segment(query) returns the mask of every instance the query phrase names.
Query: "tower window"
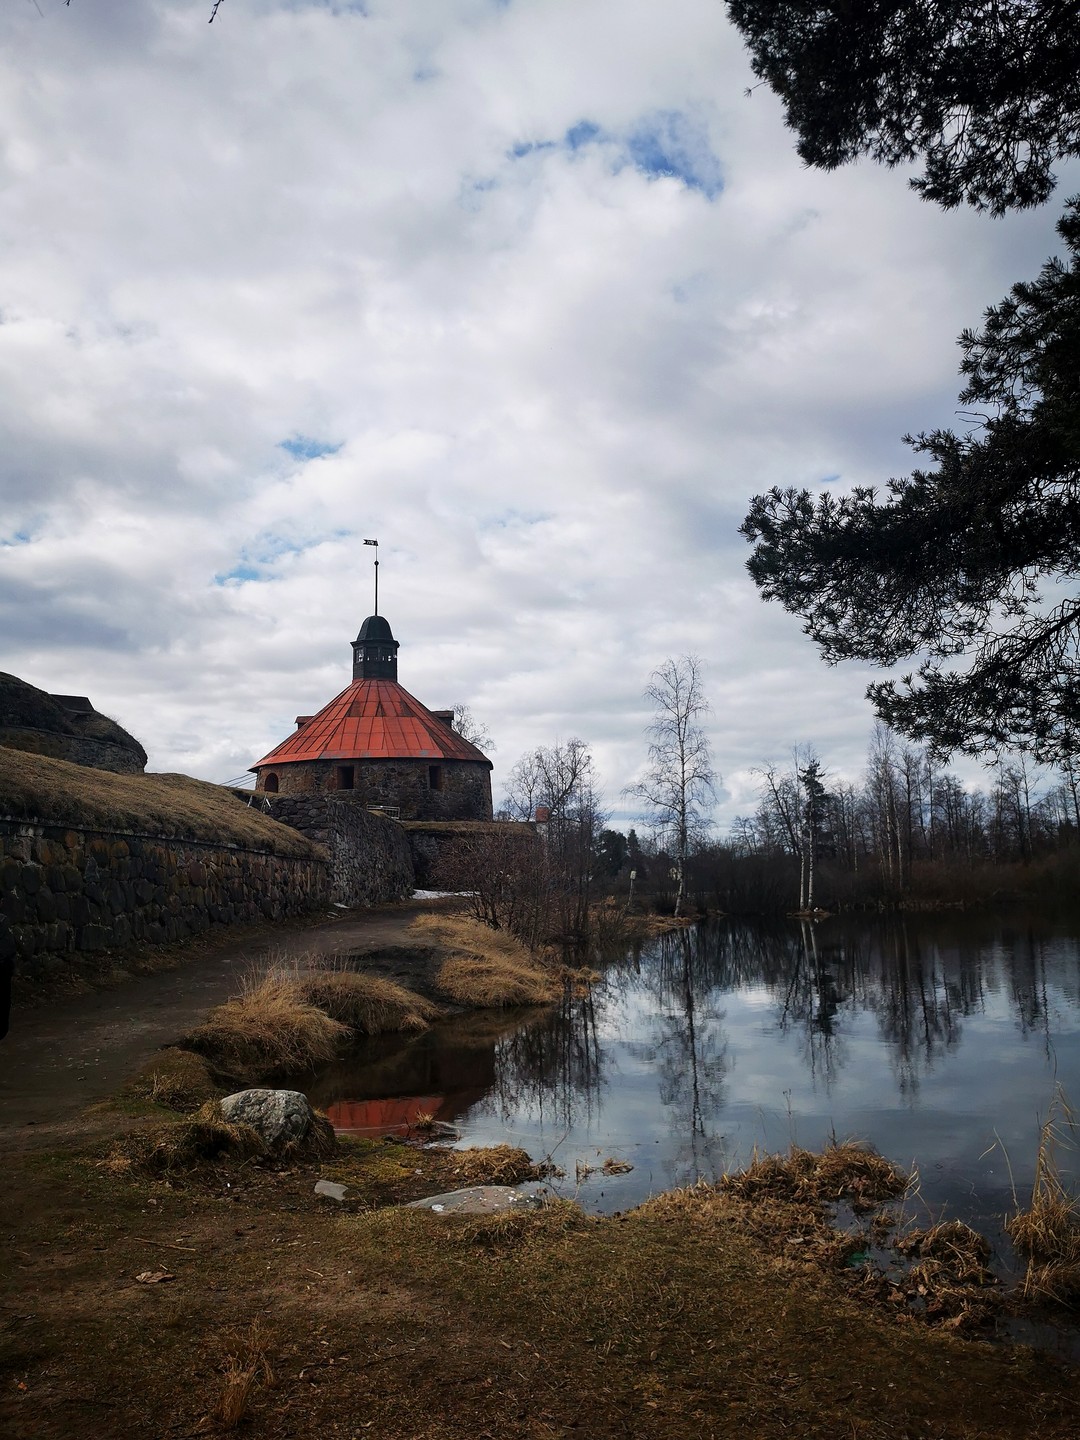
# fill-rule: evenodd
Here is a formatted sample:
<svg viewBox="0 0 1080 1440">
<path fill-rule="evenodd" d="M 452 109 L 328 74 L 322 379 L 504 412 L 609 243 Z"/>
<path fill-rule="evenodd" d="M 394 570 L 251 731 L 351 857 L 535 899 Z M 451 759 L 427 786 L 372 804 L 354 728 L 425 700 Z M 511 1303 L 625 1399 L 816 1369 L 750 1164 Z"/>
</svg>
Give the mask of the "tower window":
<svg viewBox="0 0 1080 1440">
<path fill-rule="evenodd" d="M 436 791 L 441 791 L 443 788 L 443 770 L 441 766 L 437 765 L 432 765 L 428 767 L 428 774 L 429 788 Z"/>
<path fill-rule="evenodd" d="M 354 787 L 354 766 L 339 766 L 337 769 L 337 788 L 343 790 L 352 790 Z"/>
<path fill-rule="evenodd" d="M 279 787 L 278 776 L 273 772 L 269 772 L 264 776 L 262 788 L 265 792 L 274 793 L 278 792 Z"/>
</svg>

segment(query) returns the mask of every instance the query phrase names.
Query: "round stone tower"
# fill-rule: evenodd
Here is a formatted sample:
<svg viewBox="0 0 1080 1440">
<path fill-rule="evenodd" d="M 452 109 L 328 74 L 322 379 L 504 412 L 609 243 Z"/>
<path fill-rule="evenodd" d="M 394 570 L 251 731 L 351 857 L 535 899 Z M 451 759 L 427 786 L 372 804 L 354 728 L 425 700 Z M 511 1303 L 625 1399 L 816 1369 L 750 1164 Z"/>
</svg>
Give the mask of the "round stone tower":
<svg viewBox="0 0 1080 1440">
<path fill-rule="evenodd" d="M 480 750 L 452 730 L 452 711 L 430 711 L 397 682 L 398 643 L 385 616 L 367 616 L 352 646 L 352 683 L 314 716 L 297 716 L 297 730 L 254 765 L 257 792 L 296 794 L 333 790 L 354 792 L 360 804 L 383 808 L 405 820 L 481 820 L 492 819 L 491 764 Z"/>
</svg>

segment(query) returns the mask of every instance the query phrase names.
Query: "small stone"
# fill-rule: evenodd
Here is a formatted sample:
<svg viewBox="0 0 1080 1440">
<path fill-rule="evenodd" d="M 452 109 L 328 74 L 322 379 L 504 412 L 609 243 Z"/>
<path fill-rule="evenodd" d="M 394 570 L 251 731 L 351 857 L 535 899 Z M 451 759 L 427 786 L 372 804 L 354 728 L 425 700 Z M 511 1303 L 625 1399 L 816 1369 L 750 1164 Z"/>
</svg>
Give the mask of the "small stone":
<svg viewBox="0 0 1080 1440">
<path fill-rule="evenodd" d="M 221 1102 L 221 1111 L 224 1119 L 233 1124 L 243 1124 L 254 1130 L 271 1150 L 281 1147 L 290 1142 L 304 1139 L 314 1121 L 314 1113 L 305 1095 L 298 1091 L 263 1088 L 253 1088 L 225 1097 Z"/>
<path fill-rule="evenodd" d="M 338 1201 L 342 1201 L 346 1199 L 348 1191 L 345 1185 L 325 1179 L 321 1179 L 315 1183 L 314 1193 Z"/>
</svg>

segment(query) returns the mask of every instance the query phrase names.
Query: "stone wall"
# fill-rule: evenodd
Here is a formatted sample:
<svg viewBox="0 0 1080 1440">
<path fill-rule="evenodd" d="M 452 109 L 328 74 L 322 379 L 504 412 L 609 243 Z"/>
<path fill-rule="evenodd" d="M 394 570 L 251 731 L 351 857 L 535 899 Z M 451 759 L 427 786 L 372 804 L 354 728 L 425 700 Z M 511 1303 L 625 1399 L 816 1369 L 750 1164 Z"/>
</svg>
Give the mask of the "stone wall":
<svg viewBox="0 0 1080 1440">
<path fill-rule="evenodd" d="M 144 772 L 146 760 L 141 751 L 89 736 L 63 735 L 25 727 L 0 727 L 0 744 L 10 748 L 116 773 L 137 774 Z"/>
<path fill-rule="evenodd" d="M 326 905 L 331 897 L 330 864 L 318 851 L 308 858 L 285 857 L 238 846 L 129 833 L 110 833 L 41 824 L 0 816 L 0 961 L 13 957 L 16 974 L 32 980 L 62 973 L 75 955 L 178 941 L 201 933 L 214 924 L 246 923 L 295 916 Z"/>
<path fill-rule="evenodd" d="M 328 850 L 332 875 L 331 900 L 351 906 L 373 906 L 407 898 L 415 887 L 414 871 L 408 842 L 399 824 L 369 811 L 357 791 L 261 795 L 259 801 L 274 819 L 295 829 Z"/>
<path fill-rule="evenodd" d="M 397 808 L 403 820 L 492 820 L 491 767 L 487 762 L 434 760 L 303 761 L 267 767 L 258 774 L 257 791 L 288 795 L 332 793 L 353 796 L 364 806 L 385 806 Z M 343 771 L 353 781 L 350 788 L 342 788 Z"/>
<path fill-rule="evenodd" d="M 403 822 L 401 827 L 407 838 L 411 852 L 417 887 L 423 889 L 441 888 L 444 879 L 439 873 L 440 859 L 463 841 L 476 840 L 483 850 L 483 837 L 488 836 L 499 842 L 509 836 L 525 844 L 537 844 L 537 831 L 532 823 L 505 821 L 476 823 L 464 822 Z"/>
</svg>

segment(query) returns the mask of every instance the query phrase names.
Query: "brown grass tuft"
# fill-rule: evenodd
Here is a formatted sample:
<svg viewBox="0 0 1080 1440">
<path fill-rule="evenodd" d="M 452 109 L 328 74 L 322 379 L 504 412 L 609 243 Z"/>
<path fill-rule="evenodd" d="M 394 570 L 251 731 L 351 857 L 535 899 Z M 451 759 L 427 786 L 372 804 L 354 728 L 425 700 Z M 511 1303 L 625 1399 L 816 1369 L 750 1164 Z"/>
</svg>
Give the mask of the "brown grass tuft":
<svg viewBox="0 0 1080 1440">
<path fill-rule="evenodd" d="M 539 1241 L 549 1241 L 587 1228 L 596 1222 L 573 1201 L 562 1199 L 550 1199 L 541 1204 L 501 1211 L 486 1215 L 469 1216 L 450 1232 L 460 1242 L 495 1248 L 513 1246 Z"/>
<path fill-rule="evenodd" d="M 469 1149 L 453 1152 L 454 1165 L 453 1176 L 459 1188 L 483 1184 L 512 1186 L 544 1178 L 544 1167 L 536 1165 L 525 1150 L 504 1144 L 490 1147 Z"/>
<path fill-rule="evenodd" d="M 943 1222 L 925 1229 L 911 1231 L 897 1240 L 895 1248 L 903 1255 L 916 1256 L 939 1267 L 939 1273 L 946 1273 L 958 1281 L 967 1283 L 994 1284 L 994 1278 L 988 1268 L 992 1248 L 986 1238 L 961 1221 L 953 1220 Z"/>
<path fill-rule="evenodd" d="M 492 1008 L 548 1004 L 557 999 L 557 990 L 552 980 L 534 964 L 503 960 L 493 960 L 463 956 L 451 956 L 441 967 L 436 978 L 437 989 L 457 1003 L 477 1008 Z"/>
<path fill-rule="evenodd" d="M 133 1092 L 169 1109 L 184 1113 L 193 1112 L 220 1093 L 205 1060 L 192 1052 L 175 1047 L 169 1047 L 159 1052 L 137 1077 L 131 1088 Z"/>
<path fill-rule="evenodd" d="M 261 1156 L 266 1153 L 266 1147 L 256 1132 L 249 1127 L 224 1121 L 218 1101 L 211 1101 L 186 1120 L 148 1131 L 135 1132 L 117 1143 L 103 1164 L 112 1174 L 133 1168 L 155 1175 L 169 1175 L 187 1172 L 226 1156 L 243 1159 Z"/>
<path fill-rule="evenodd" d="M 818 1154 L 794 1146 L 786 1155 L 754 1156 L 744 1171 L 722 1178 L 720 1187 L 743 1199 L 762 1197 L 812 1203 L 847 1202 L 857 1214 L 869 1213 L 885 1201 L 902 1194 L 907 1188 L 911 1178 L 892 1163 L 858 1142 L 848 1141 L 830 1146 Z"/>
<path fill-rule="evenodd" d="M 235 1351 L 228 1354 L 221 1366 L 224 1376 L 221 1394 L 210 1418 L 221 1430 L 235 1429 L 247 1413 L 252 1396 L 259 1383 L 270 1389 L 274 1383 L 274 1375 L 268 1357 L 271 1340 L 255 1320 Z"/>
<path fill-rule="evenodd" d="M 454 1002 L 472 1008 L 487 1008 L 549 1004 L 559 996 L 559 986 L 553 975 L 514 937 L 505 931 L 497 931 L 469 917 L 443 914 L 426 914 L 418 917 L 409 928 L 420 937 L 437 943 L 451 952 L 436 976 L 436 988 Z"/>
<path fill-rule="evenodd" d="M 1075 1300 L 1080 1294 L 1080 1200 L 1069 1192 L 1061 1175 L 1056 1153 L 1062 1145 L 1072 1146 L 1076 1125 L 1076 1118 L 1059 1086 L 1041 1126 L 1031 1202 L 1027 1210 L 1019 1210 L 1006 1221 L 1006 1230 L 1017 1250 L 1029 1259 L 1023 1294 L 1030 1299 L 1046 1298 L 1061 1302 Z"/>
<path fill-rule="evenodd" d="M 389 980 L 352 970 L 316 968 L 296 971 L 294 978 L 297 992 L 305 1002 L 328 1014 L 331 1018 L 346 1025 L 358 1035 L 374 1035 L 390 1032 L 422 1031 L 442 1013 L 436 1004 Z"/>
<path fill-rule="evenodd" d="M 261 978 L 246 983 L 240 995 L 211 1011 L 205 1022 L 187 1035 L 183 1044 L 206 1057 L 222 1072 L 246 1081 L 314 1069 L 331 1061 L 351 1035 L 351 1029 L 309 1001 L 293 976 L 273 970 Z"/>
</svg>

